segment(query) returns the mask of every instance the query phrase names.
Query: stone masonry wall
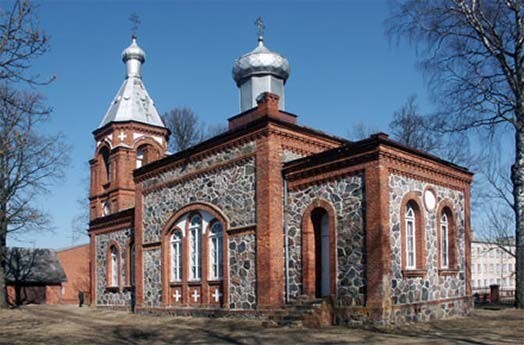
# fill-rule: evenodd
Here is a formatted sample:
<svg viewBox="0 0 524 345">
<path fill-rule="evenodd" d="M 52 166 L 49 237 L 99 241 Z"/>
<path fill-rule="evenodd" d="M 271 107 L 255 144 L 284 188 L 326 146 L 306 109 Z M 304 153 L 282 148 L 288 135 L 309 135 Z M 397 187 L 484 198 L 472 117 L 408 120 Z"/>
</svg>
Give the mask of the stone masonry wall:
<svg viewBox="0 0 524 345">
<path fill-rule="evenodd" d="M 207 202 L 217 207 L 229 218 L 231 228 L 255 224 L 255 158 L 245 161 L 238 162 L 233 165 L 225 167 L 219 171 L 200 175 L 191 180 L 147 194 L 144 198 L 143 215 L 144 239 L 145 243 L 160 241 L 160 233 L 166 223 L 174 212 L 187 205 L 196 202 Z M 170 181 L 166 178 L 164 182 Z"/>
<path fill-rule="evenodd" d="M 389 179 L 390 197 L 390 214 L 392 261 L 392 279 L 391 286 L 392 304 L 398 305 L 425 302 L 466 296 L 465 265 L 465 223 L 464 196 L 462 192 L 427 183 L 398 175 L 390 175 Z M 422 199 L 422 194 L 426 187 L 432 187 L 437 194 L 437 205 L 434 211 L 429 212 L 423 206 L 425 224 L 426 264 L 427 273 L 425 277 L 409 278 L 404 278 L 402 274 L 401 257 L 401 233 L 400 216 L 402 199 L 406 193 L 413 191 Z M 457 262 L 459 273 L 456 275 L 440 276 L 438 271 L 437 218 L 437 211 L 442 200 L 448 200 L 453 205 L 457 234 Z M 426 308 L 428 315 L 432 313 L 431 308 Z M 397 309 L 396 313 L 401 318 L 401 311 Z"/>
<path fill-rule="evenodd" d="M 123 290 L 126 280 L 127 262 L 127 254 L 129 241 L 133 236 L 133 229 L 123 229 L 120 230 L 96 236 L 96 304 L 103 306 L 130 306 L 131 300 L 131 293 Z M 113 241 L 117 242 L 120 248 L 120 270 L 119 274 L 120 280 L 120 286 L 118 291 L 107 291 L 107 271 L 108 249 Z"/>
<path fill-rule="evenodd" d="M 230 309 L 256 309 L 256 239 L 255 234 L 246 234 L 232 237 L 229 240 L 229 261 L 230 283 L 229 287 L 230 291 Z"/>
<path fill-rule="evenodd" d="M 162 284 L 161 261 L 161 248 L 151 248 L 153 249 L 144 250 L 143 254 L 144 274 L 144 305 L 147 307 L 161 306 L 162 302 Z"/>
<path fill-rule="evenodd" d="M 302 189 L 289 192 L 286 212 L 289 238 L 290 260 L 290 297 L 295 298 L 302 294 L 302 237 L 301 230 L 304 213 L 307 207 L 316 199 L 323 199 L 331 203 L 335 208 L 337 220 L 337 289 L 340 305 L 363 305 L 365 301 L 364 288 L 366 284 L 365 264 L 364 202 L 364 179 L 362 175 L 341 177 L 339 180 L 326 182 L 319 185 L 309 186 Z"/>
</svg>

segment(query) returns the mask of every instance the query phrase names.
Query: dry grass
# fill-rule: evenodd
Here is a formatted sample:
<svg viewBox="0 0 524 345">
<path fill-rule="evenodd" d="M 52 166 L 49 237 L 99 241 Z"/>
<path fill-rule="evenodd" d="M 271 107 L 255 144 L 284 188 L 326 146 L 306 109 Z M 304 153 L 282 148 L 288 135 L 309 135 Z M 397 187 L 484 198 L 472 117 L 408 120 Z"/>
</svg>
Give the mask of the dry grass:
<svg viewBox="0 0 524 345">
<path fill-rule="evenodd" d="M 48 344 L 52 345 L 87 344 L 255 344 L 403 344 L 524 344 L 524 311 L 512 309 L 498 310 L 476 310 L 471 317 L 416 324 L 393 328 L 367 329 L 354 329 L 342 327 L 329 327 L 321 330 L 289 328 L 262 328 L 260 321 L 251 321 L 232 319 L 220 319 L 165 317 L 154 317 L 89 308 L 79 308 L 75 306 L 29 306 L 16 310 L 0 311 L 0 344 Z"/>
</svg>

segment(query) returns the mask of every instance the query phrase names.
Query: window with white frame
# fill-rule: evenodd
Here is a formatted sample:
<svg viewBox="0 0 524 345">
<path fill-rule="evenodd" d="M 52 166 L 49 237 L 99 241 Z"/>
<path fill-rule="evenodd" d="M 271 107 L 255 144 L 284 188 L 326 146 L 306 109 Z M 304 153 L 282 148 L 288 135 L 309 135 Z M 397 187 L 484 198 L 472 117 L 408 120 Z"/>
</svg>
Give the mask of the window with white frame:
<svg viewBox="0 0 524 345">
<path fill-rule="evenodd" d="M 201 277 L 201 244 L 202 222 L 202 218 L 198 215 L 194 215 L 190 221 L 189 234 L 190 232 L 190 280 L 199 280 Z"/>
<path fill-rule="evenodd" d="M 219 222 L 215 222 L 211 227 L 209 235 L 209 246 L 210 250 L 209 254 L 210 256 L 209 260 L 210 264 L 210 274 L 209 279 L 215 280 L 222 279 L 222 255 L 223 250 L 222 245 L 222 226 Z"/>
<path fill-rule="evenodd" d="M 444 268 L 448 268 L 449 262 L 449 250 L 448 245 L 449 241 L 448 232 L 449 227 L 448 224 L 448 218 L 446 214 L 447 213 L 443 213 L 441 219 L 440 228 L 441 226 L 441 267 Z"/>
<path fill-rule="evenodd" d="M 118 274 L 119 270 L 118 263 L 118 251 L 116 247 L 112 246 L 110 250 L 110 259 L 111 275 L 110 280 L 111 278 L 111 283 L 110 285 L 114 287 L 118 286 Z"/>
<path fill-rule="evenodd" d="M 181 281 L 182 277 L 182 237 L 180 231 L 174 231 L 171 237 L 171 281 Z"/>
<path fill-rule="evenodd" d="M 408 205 L 406 211 L 405 217 L 406 239 L 406 269 L 416 269 L 416 242 L 415 235 L 416 231 L 415 226 L 416 226 L 415 217 L 415 213 L 411 205 Z"/>
</svg>

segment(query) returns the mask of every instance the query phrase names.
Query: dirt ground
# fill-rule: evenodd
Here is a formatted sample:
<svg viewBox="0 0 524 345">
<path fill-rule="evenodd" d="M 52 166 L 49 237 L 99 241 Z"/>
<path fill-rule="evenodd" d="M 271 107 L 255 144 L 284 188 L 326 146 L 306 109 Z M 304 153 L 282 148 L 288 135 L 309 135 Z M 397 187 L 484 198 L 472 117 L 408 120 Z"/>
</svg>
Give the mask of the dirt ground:
<svg viewBox="0 0 524 345">
<path fill-rule="evenodd" d="M 234 319 L 218 319 L 144 316 L 85 307 L 69 306 L 45 306 L 29 306 L 16 310 L 0 311 L 0 344 L 54 344 L 58 345 L 79 344 L 228 344 L 424 344 L 524 344 L 524 311 L 512 309 L 492 310 L 475 310 L 470 317 L 424 323 L 412 324 L 400 327 L 373 329 L 360 329 L 341 327 L 333 327 L 321 329 L 283 328 L 263 328 L 260 321 L 249 321 Z"/>
</svg>

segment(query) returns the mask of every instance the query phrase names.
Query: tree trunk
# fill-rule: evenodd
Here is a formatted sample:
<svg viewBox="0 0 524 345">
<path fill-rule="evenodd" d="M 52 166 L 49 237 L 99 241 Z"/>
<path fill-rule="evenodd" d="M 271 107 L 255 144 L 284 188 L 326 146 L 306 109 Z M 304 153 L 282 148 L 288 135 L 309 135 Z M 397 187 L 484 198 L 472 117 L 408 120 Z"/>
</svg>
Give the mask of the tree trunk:
<svg viewBox="0 0 524 345">
<path fill-rule="evenodd" d="M 0 309 L 6 309 L 9 307 L 7 299 L 6 276 L 5 278 L 6 256 L 6 232 L 4 228 L 4 224 L 0 224 Z"/>
<path fill-rule="evenodd" d="M 524 308 L 524 121 L 518 121 L 517 125 L 515 145 L 516 143 L 515 151 L 516 155 L 514 164 L 512 168 L 512 177 L 514 202 L 516 222 L 515 234 L 516 246 L 516 281 L 515 302 L 516 308 Z M 524 109 L 521 109 L 522 111 L 519 118 L 520 119 L 524 119 Z"/>
</svg>

